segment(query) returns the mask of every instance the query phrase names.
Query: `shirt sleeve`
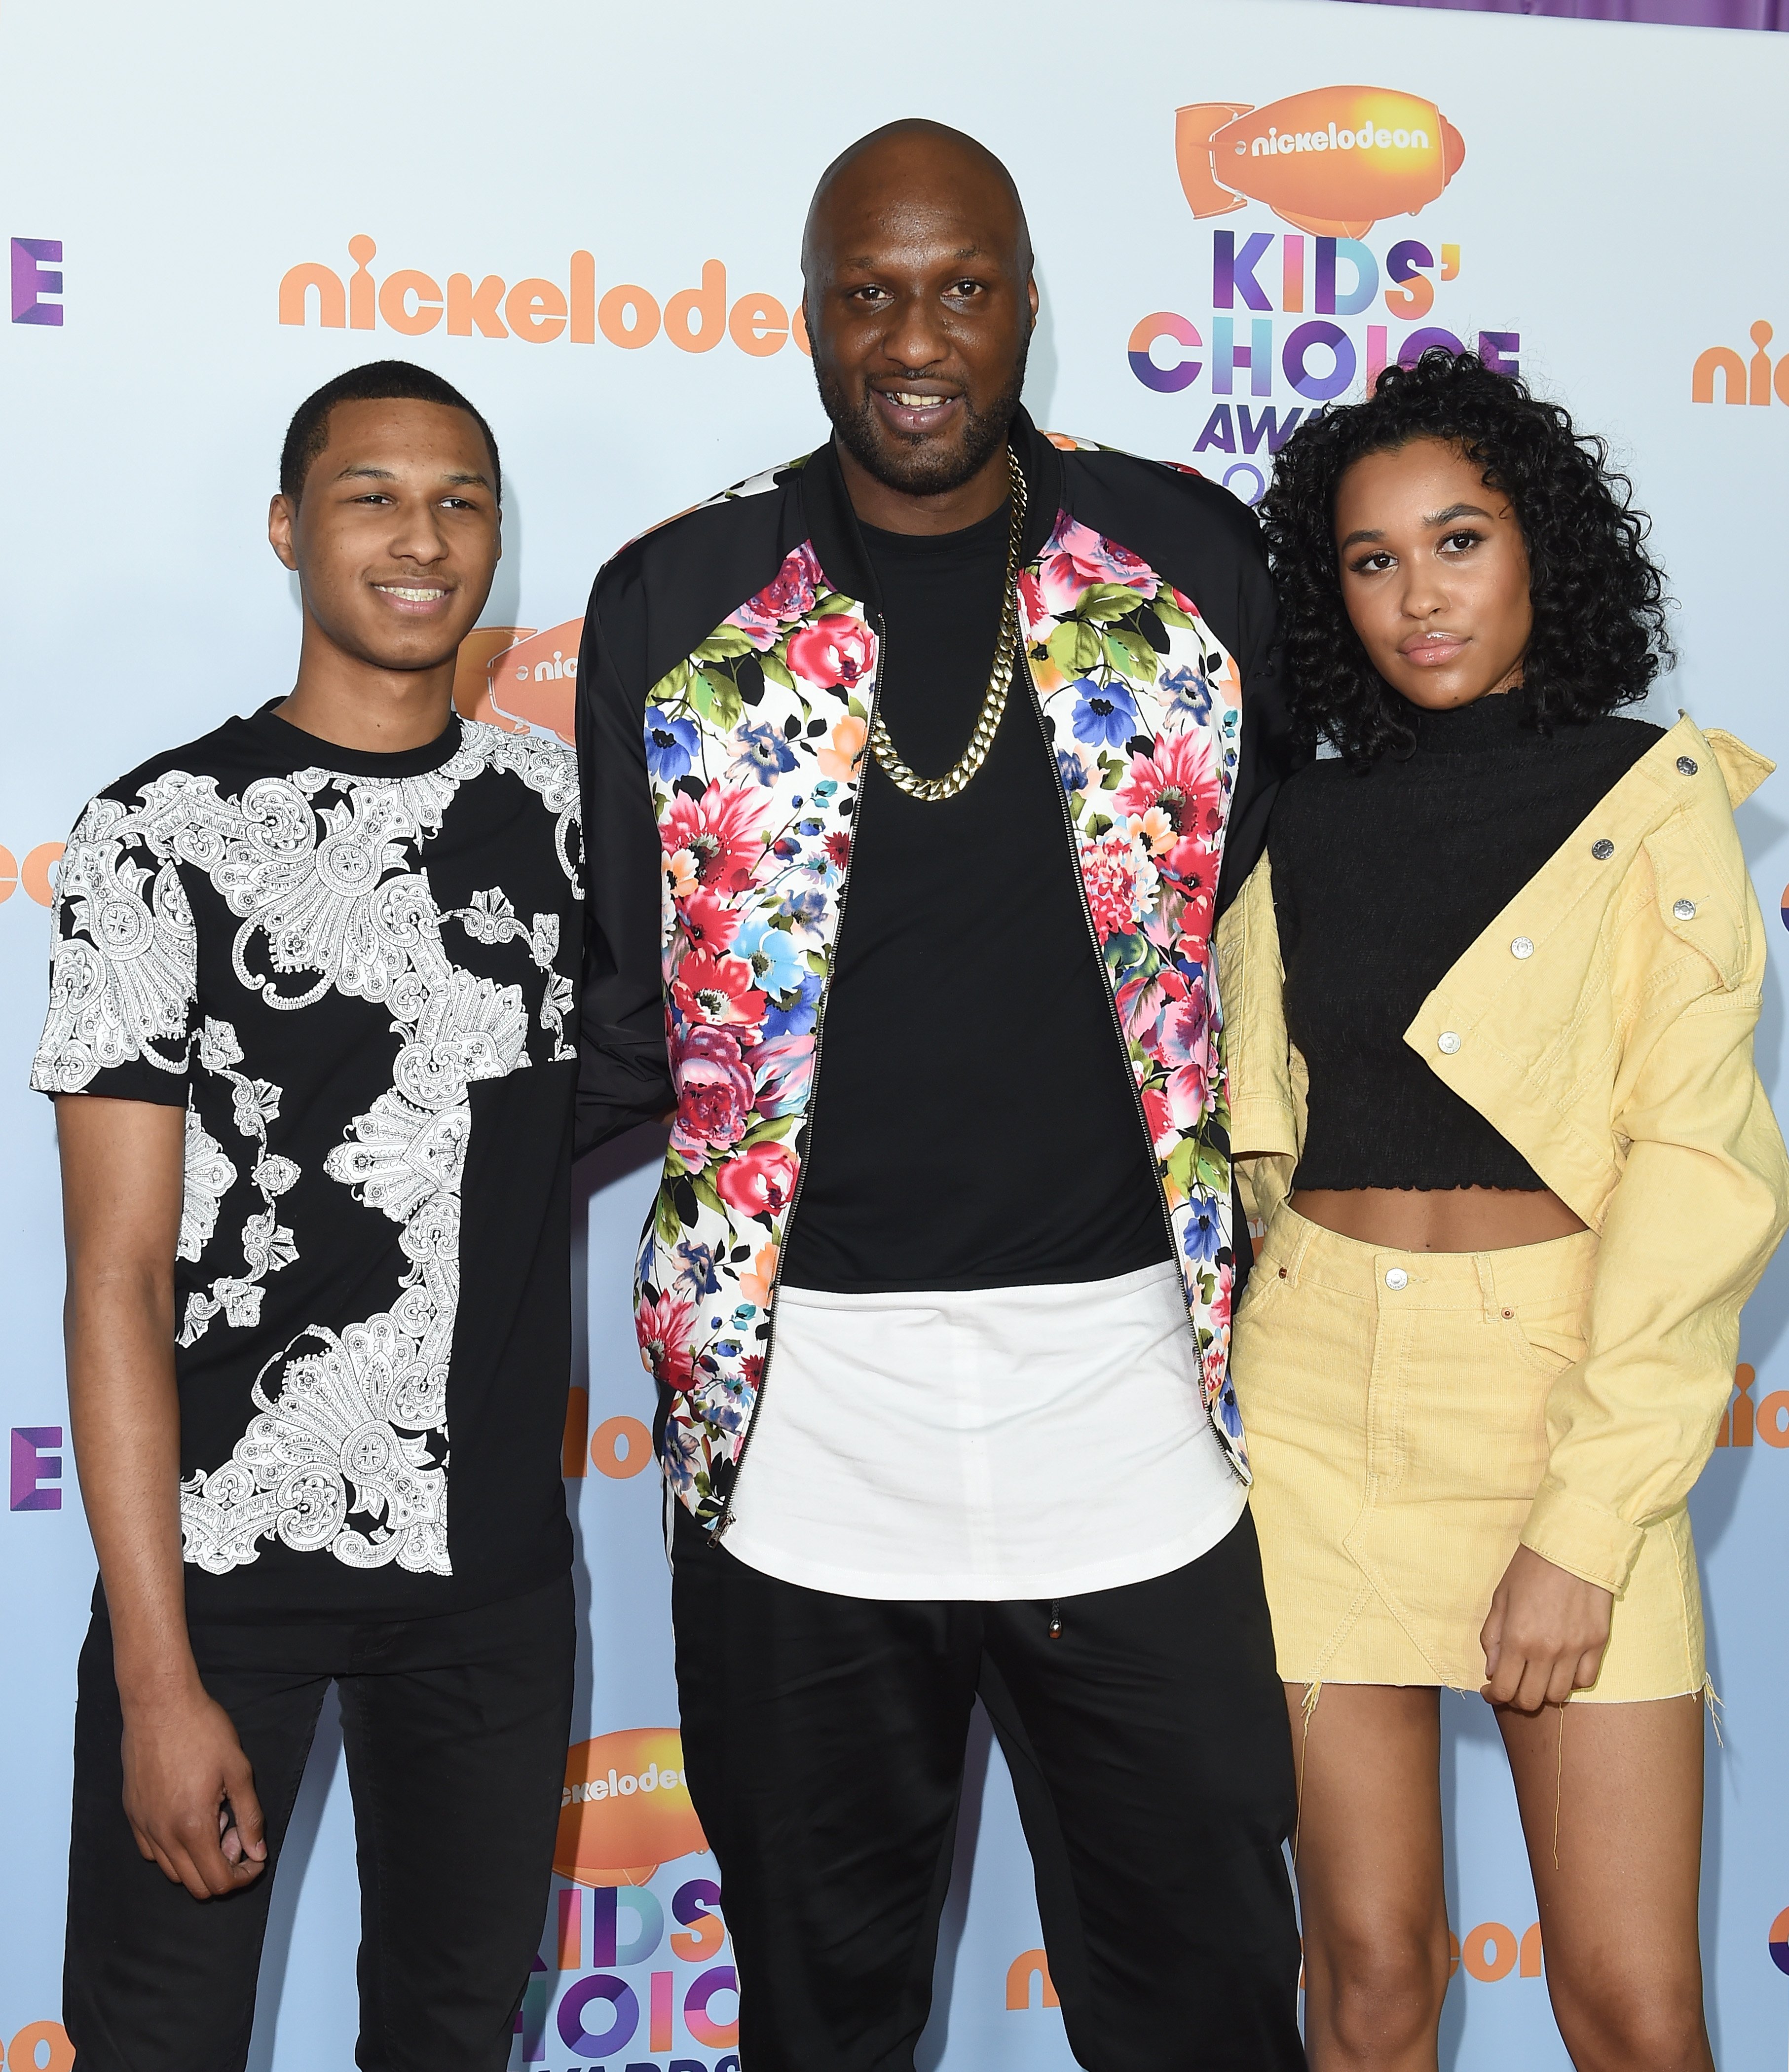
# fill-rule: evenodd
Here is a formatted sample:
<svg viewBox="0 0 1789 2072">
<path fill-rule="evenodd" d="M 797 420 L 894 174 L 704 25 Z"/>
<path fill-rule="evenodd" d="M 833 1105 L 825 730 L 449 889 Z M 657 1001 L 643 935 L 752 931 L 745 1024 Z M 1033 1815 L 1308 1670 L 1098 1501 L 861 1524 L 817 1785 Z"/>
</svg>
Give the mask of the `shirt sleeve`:
<svg viewBox="0 0 1789 2072">
<path fill-rule="evenodd" d="M 661 930 L 663 865 L 646 761 L 644 643 L 632 627 L 628 595 L 598 576 L 586 620 L 578 671 L 578 734 L 586 876 L 586 939 L 582 1003 L 575 1152 L 580 1156 L 629 1128 L 663 1115 L 675 1099 L 665 1034 Z"/>
<path fill-rule="evenodd" d="M 1549 1464 L 1521 1536 L 1523 1543 L 1561 1567 L 1618 1593 L 1624 1588 L 1642 1545 L 1643 1530 L 1682 1504 L 1706 1463 L 1733 1387 L 1741 1312 L 1789 1222 L 1789 1161 L 1753 1060 L 1764 956 L 1763 924 L 1734 840 L 1733 864 L 1744 889 L 1751 956 L 1738 985 L 1705 983 L 1689 998 L 1653 984 L 1652 1003 L 1627 1036 L 1618 1083 L 1614 1127 L 1629 1149 L 1602 1229 L 1585 1355 L 1558 1377 L 1548 1399 Z M 1648 908 L 1637 925 L 1657 927 Z"/>
<path fill-rule="evenodd" d="M 178 865 L 146 840 L 126 805 L 103 794 L 88 804 L 72 834 L 61 863 L 52 916 L 54 934 L 48 1013 L 31 1073 L 31 1086 L 47 1095 L 86 1093 L 183 1107 L 187 1105 L 192 1048 L 197 1030 L 197 954 L 194 918 Z"/>
</svg>

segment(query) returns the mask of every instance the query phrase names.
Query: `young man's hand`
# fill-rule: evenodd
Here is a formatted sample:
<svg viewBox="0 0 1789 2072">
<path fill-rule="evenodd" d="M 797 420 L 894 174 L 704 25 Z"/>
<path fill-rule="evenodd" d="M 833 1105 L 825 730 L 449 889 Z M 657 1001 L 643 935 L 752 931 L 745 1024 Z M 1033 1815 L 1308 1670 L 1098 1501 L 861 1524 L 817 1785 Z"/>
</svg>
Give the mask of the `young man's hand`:
<svg viewBox="0 0 1789 2072">
<path fill-rule="evenodd" d="M 1596 1679 L 1610 1634 L 1612 1593 L 1573 1574 L 1524 1546 L 1519 1546 L 1495 1591 L 1480 1638 L 1486 1657 L 1487 1680 L 1481 1694 L 1490 1702 L 1533 1712 L 1544 1704 L 1563 1704 L 1574 1688 L 1589 1688 Z"/>
<path fill-rule="evenodd" d="M 197 1899 L 222 1896 L 251 1884 L 266 1867 L 263 1818 L 249 1764 L 228 1714 L 201 1689 L 179 1699 L 125 1705 L 122 1746 L 124 1808 L 140 1853 Z"/>
</svg>

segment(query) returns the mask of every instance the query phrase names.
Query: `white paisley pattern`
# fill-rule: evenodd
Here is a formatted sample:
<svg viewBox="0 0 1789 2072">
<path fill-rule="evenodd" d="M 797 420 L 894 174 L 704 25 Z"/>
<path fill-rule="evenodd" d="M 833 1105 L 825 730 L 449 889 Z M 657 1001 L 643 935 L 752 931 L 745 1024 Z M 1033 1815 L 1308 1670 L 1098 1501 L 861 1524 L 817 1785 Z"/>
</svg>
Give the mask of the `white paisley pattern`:
<svg viewBox="0 0 1789 2072">
<path fill-rule="evenodd" d="M 391 1086 L 354 1119 L 323 1169 L 367 1209 L 398 1224 L 405 1270 L 392 1307 L 339 1330 L 312 1324 L 265 1363 L 252 1391 L 256 1414 L 225 1462 L 182 1485 L 185 1559 L 215 1574 L 253 1562 L 268 1540 L 358 1567 L 448 1573 L 446 1379 L 459 1298 L 459 1186 L 471 1133 L 470 1083 L 527 1067 L 529 1013 L 523 993 L 456 965 L 442 939 L 450 918 L 481 944 L 524 938 L 545 980 L 539 1018 L 558 1059 L 574 1054 L 564 1034 L 572 985 L 553 968 L 561 932 L 555 914 L 523 924 L 500 890 L 443 914 L 418 863 L 460 786 L 487 770 L 515 774 L 556 817 L 555 849 L 576 897 L 576 761 L 559 745 L 468 722 L 456 753 L 433 771 L 404 779 L 363 779 L 316 768 L 256 780 L 232 798 L 212 778 L 171 770 L 143 785 L 135 808 L 101 797 L 84 814 L 66 853 L 60 895 L 73 923 L 54 953 L 51 1012 L 32 1079 L 42 1091 L 78 1092 L 107 1067 L 138 1060 L 179 1072 L 195 1040 L 199 1068 L 228 1082 L 260 1208 L 243 1225 L 243 1268 L 189 1295 L 179 1342 L 190 1346 L 221 1315 L 228 1328 L 258 1323 L 265 1281 L 299 1256 L 294 1231 L 278 1221 L 278 1202 L 303 1177 L 293 1159 L 268 1149 L 283 1089 L 246 1073 L 236 1029 L 213 1017 L 191 1028 L 197 983 L 195 928 L 179 870 L 200 870 L 240 923 L 231 950 L 236 980 L 277 1011 L 297 1013 L 331 993 L 378 1004 L 400 1041 Z M 216 1229 L 221 1199 L 241 1175 L 236 1162 L 190 1112 L 180 1256 L 197 1262 Z"/>
</svg>

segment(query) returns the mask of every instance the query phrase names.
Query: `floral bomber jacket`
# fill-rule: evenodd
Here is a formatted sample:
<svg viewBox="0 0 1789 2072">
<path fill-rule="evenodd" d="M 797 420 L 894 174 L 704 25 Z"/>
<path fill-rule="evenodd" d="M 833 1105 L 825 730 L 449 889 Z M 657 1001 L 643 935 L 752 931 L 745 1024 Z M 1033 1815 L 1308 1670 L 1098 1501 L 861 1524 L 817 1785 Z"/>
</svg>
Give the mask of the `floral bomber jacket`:
<svg viewBox="0 0 1789 2072">
<path fill-rule="evenodd" d="M 590 893 L 578 1109 L 581 1150 L 675 1108 L 662 1180 L 639 1255 L 635 1301 L 640 1351 L 660 1389 L 655 1442 L 672 1487 L 700 1522 L 721 1531 L 772 1354 L 780 1249 L 799 1204 L 804 1128 L 815 1100 L 882 635 L 874 585 L 831 446 L 748 482 L 629 544 L 597 577 L 579 665 L 578 734 Z M 1271 677 L 1272 595 L 1253 519 L 1232 497 L 1191 472 L 1040 434 L 1022 413 L 1012 437 L 1030 496 L 1018 592 L 1024 652 L 1007 722 L 1041 723 L 1063 773 L 1065 867 L 1078 870 L 1182 1280 L 1205 1407 L 1238 1476 L 1248 1476 L 1242 1431 L 1226 1369 L 1237 1266 L 1214 920 L 1261 852 L 1272 793 L 1288 767 L 1285 709 Z M 1001 982 L 997 972 L 964 971 L 964 986 Z M 939 1144 L 940 1186 L 951 1184 L 948 1144 Z"/>
</svg>

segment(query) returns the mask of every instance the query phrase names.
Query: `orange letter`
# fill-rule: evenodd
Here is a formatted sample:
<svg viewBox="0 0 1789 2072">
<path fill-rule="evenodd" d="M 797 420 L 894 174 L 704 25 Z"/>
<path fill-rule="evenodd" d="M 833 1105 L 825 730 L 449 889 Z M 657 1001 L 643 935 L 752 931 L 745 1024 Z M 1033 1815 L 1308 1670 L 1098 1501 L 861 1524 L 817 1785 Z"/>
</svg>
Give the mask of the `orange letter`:
<svg viewBox="0 0 1789 2072">
<path fill-rule="evenodd" d="M 1482 1982 L 1497 1982 L 1506 1977 L 1516 1963 L 1518 1953 L 1516 1938 L 1507 1926 L 1497 1922 L 1485 1922 L 1472 1930 L 1462 1942 L 1462 1960 L 1470 1975 Z"/>
<path fill-rule="evenodd" d="M 60 2023 L 43 2020 L 27 2025 L 14 2036 L 5 2056 L 9 2067 L 29 2068 L 29 2072 L 69 2072 L 75 2062 L 74 2050 Z M 47 2046 L 50 2055 L 40 2064 L 37 2054 L 39 2046 Z"/>
<path fill-rule="evenodd" d="M 590 1451 L 592 1464 L 605 1476 L 614 1479 L 628 1478 L 643 1471 L 652 1456 L 651 1436 L 647 1426 L 636 1419 L 622 1415 L 603 1420 L 591 1437 Z"/>
<path fill-rule="evenodd" d="M 1789 1391 L 1778 1390 L 1770 1393 L 1759 1403 L 1756 1421 L 1757 1435 L 1767 1445 L 1776 1449 L 1789 1448 Z"/>
<path fill-rule="evenodd" d="M 589 1395 L 587 1388 L 575 1384 L 570 1388 L 562 1442 L 562 1476 L 581 1479 L 586 1474 Z"/>
<path fill-rule="evenodd" d="M 372 237 L 361 234 L 349 239 L 348 249 L 356 263 L 356 270 L 348 282 L 349 327 L 370 330 L 375 327 L 375 283 L 367 265 L 377 250 Z"/>
<path fill-rule="evenodd" d="M 648 345 L 658 334 L 660 326 L 660 305 L 649 292 L 636 286 L 624 284 L 611 289 L 603 297 L 598 310 L 598 323 L 606 339 L 624 349 L 636 349 Z M 631 327 L 626 321 L 628 310 L 632 310 L 634 320 Z"/>
<path fill-rule="evenodd" d="M 1009 2011 L 1029 2011 L 1032 1979 L 1039 1978 L 1042 1982 L 1041 2007 L 1058 2007 L 1059 2000 L 1051 1982 L 1046 1952 L 1039 1948 L 1022 1953 L 1010 1966 L 1006 1978 L 1006 2007 Z"/>
<path fill-rule="evenodd" d="M 767 295 L 746 295 L 734 302 L 729 321 L 729 331 L 735 344 L 753 356 L 766 356 L 778 351 L 788 335 L 788 314 L 779 302 Z"/>
<path fill-rule="evenodd" d="M 1749 1392 L 1755 1379 L 1755 1371 L 1750 1363 L 1741 1363 L 1736 1370 L 1735 1383 L 1737 1392 L 1731 1406 L 1731 1445 L 1735 1447 L 1750 1447 L 1754 1437 L 1754 1407 Z"/>
<path fill-rule="evenodd" d="M 505 312 L 513 335 L 531 342 L 545 343 L 556 339 L 565 328 L 567 306 L 565 296 L 554 283 L 539 278 L 521 280 L 511 290 L 505 304 Z"/>
<path fill-rule="evenodd" d="M 450 335 L 471 336 L 475 322 L 480 333 L 487 337 L 504 338 L 509 335 L 497 308 L 506 285 L 499 276 L 485 277 L 475 292 L 468 275 L 457 273 L 450 276 L 447 286 L 446 331 Z"/>
<path fill-rule="evenodd" d="M 1537 1921 L 1523 1935 L 1520 1947 L 1520 1963 L 1519 1975 L 1524 1978 L 1543 1976 L 1544 1951 L 1540 1925 Z"/>
<path fill-rule="evenodd" d="M 307 320 L 306 299 L 306 291 L 314 286 L 318 291 L 319 323 L 327 327 L 345 327 L 347 318 L 346 292 L 339 277 L 331 269 L 316 262 L 293 266 L 281 279 L 278 298 L 278 320 L 282 324 L 303 325 Z"/>
<path fill-rule="evenodd" d="M 591 253 L 579 249 L 571 255 L 570 264 L 570 339 L 574 343 L 594 343 L 595 337 L 594 314 L 594 259 Z"/>
<path fill-rule="evenodd" d="M 49 874 L 64 853 L 64 845 L 58 841 L 36 845 L 25 857 L 19 878 L 28 894 L 35 902 L 48 907 L 53 902 L 54 890 Z"/>
<path fill-rule="evenodd" d="M 1771 398 L 1771 364 L 1766 350 L 1774 335 L 1772 325 L 1762 319 L 1750 326 L 1750 335 L 1756 349 L 1750 364 L 1749 401 L 1754 405 L 1768 405 Z"/>
<path fill-rule="evenodd" d="M 19 874 L 16 861 L 10 851 L 0 845 L 0 903 L 10 897 L 18 883 Z"/>
<path fill-rule="evenodd" d="M 1692 402 L 1711 403 L 1714 401 L 1714 380 L 1717 372 L 1725 377 L 1724 401 L 1732 405 L 1746 401 L 1746 368 L 1738 354 L 1726 347 L 1715 347 L 1707 349 L 1696 358 L 1692 372 Z"/>
<path fill-rule="evenodd" d="M 664 309 L 664 327 L 672 343 L 690 353 L 706 352 L 717 344 L 725 326 L 726 286 L 725 266 L 718 260 L 709 260 L 703 265 L 701 288 L 684 290 L 674 294 Z"/>
<path fill-rule="evenodd" d="M 378 310 L 386 326 L 409 335 L 421 335 L 432 329 L 440 321 L 442 312 L 441 290 L 428 275 L 413 270 L 401 270 L 388 276 L 378 289 Z M 418 305 L 413 311 L 407 306 L 407 298 L 413 294 Z"/>
</svg>

